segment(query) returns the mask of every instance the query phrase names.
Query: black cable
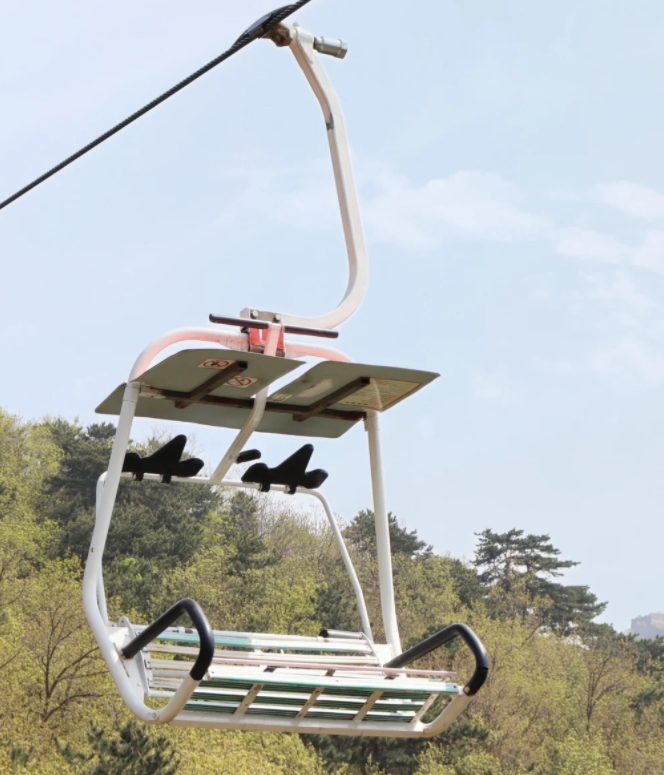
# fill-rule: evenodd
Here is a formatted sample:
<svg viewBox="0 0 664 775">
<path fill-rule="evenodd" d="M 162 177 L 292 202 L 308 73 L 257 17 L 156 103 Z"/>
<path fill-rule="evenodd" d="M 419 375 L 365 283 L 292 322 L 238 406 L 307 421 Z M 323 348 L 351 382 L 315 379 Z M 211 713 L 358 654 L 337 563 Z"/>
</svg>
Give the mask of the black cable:
<svg viewBox="0 0 664 775">
<path fill-rule="evenodd" d="M 16 200 L 82 156 L 114 135 L 212 69 L 242 49 L 255 39 L 263 37 L 277 26 L 284 20 L 312 0 L 299 0 L 296 2 L 279 8 L 266 15 L 249 27 L 235 42 L 229 49 L 152 101 L 60 163 L 5 200 L 0 203 L 0 210 Z"/>
</svg>

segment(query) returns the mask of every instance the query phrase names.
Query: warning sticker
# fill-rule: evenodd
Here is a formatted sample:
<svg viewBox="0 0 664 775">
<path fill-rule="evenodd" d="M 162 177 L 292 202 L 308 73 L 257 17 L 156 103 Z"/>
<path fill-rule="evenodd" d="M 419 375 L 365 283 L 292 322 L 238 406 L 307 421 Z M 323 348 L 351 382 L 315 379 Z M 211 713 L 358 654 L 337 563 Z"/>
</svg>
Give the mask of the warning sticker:
<svg viewBox="0 0 664 775">
<path fill-rule="evenodd" d="M 256 378 L 240 376 L 237 376 L 224 383 L 224 387 L 241 388 L 246 388 L 256 383 L 259 380 Z"/>
<path fill-rule="evenodd" d="M 338 403 L 342 405 L 358 406 L 381 411 L 418 388 L 421 383 L 410 382 L 387 379 L 372 379 L 370 384 L 354 393 L 342 399 Z"/>
<path fill-rule="evenodd" d="M 277 393 L 272 395 L 269 400 L 275 402 L 284 402 L 291 398 L 291 394 L 283 393 Z"/>
<path fill-rule="evenodd" d="M 231 360 L 219 359 L 207 359 L 196 367 L 201 368 L 219 370 L 224 370 L 236 361 Z"/>
</svg>

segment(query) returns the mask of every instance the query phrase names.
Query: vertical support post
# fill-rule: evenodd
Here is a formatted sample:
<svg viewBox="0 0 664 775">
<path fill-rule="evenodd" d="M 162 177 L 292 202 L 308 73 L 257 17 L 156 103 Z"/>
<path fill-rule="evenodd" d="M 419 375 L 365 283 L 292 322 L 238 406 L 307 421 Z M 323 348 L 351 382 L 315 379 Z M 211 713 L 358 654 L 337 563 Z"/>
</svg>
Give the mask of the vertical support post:
<svg viewBox="0 0 664 775">
<path fill-rule="evenodd" d="M 108 624 L 108 615 L 106 601 L 105 590 L 103 578 L 103 561 L 100 562 L 99 572 L 97 582 L 97 601 L 100 613 L 105 624 Z M 106 479 L 106 473 L 103 473 L 98 479 L 96 487 L 95 518 L 99 512 L 105 479 Z"/>
<path fill-rule="evenodd" d="M 376 536 L 381 604 L 383 620 L 387 641 L 396 656 L 402 652 L 398 628 L 394 594 L 392 563 L 388 519 L 385 500 L 380 441 L 379 413 L 370 409 L 365 420 L 365 427 L 368 437 Z"/>
<path fill-rule="evenodd" d="M 108 470 L 100 495 L 94 529 L 84 574 L 83 589 L 85 607 L 89 618 L 88 603 L 96 599 L 98 581 L 102 570 L 102 557 L 110 524 L 113 509 L 121 477 L 125 454 L 128 446 L 131 429 L 140 391 L 139 383 L 131 382 L 126 385 L 116 433 L 114 438 Z"/>
<path fill-rule="evenodd" d="M 127 674 L 121 662 L 120 655 L 109 637 L 98 598 L 99 584 L 102 568 L 102 557 L 107 537 L 133 421 L 140 391 L 140 385 L 136 382 L 129 382 L 126 387 L 116 433 L 114 440 L 108 470 L 99 501 L 94 529 L 83 578 L 83 600 L 85 613 L 103 657 L 125 702 L 133 713 L 146 722 L 153 722 L 159 719 L 159 712 L 145 705 L 127 678 Z"/>
</svg>

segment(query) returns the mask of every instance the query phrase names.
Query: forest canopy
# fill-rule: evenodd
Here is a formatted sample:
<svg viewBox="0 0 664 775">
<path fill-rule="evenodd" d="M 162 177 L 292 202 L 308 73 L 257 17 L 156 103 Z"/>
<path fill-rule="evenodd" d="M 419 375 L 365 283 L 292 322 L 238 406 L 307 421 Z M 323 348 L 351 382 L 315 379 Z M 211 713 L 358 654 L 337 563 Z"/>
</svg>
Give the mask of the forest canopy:
<svg viewBox="0 0 664 775">
<path fill-rule="evenodd" d="M 87 775 L 186 775 L 202 773 L 325 775 L 664 775 L 664 642 L 634 640 L 594 621 L 606 606 L 585 586 L 566 585 L 564 573 L 577 562 L 561 555 L 551 534 L 529 535 L 517 528 L 501 533 L 488 528 L 476 536 L 475 555 L 468 561 L 439 554 L 409 527 L 409 515 L 390 515 L 396 599 L 404 648 L 452 622 L 466 622 L 480 635 L 490 654 L 493 669 L 485 687 L 448 732 L 429 742 L 256 734 L 146 727 L 131 718 L 107 674 L 86 621 L 81 602 L 82 569 L 94 521 L 95 481 L 106 468 L 115 428 L 107 422 L 86 427 L 59 418 L 29 423 L 0 410 L 0 733 L 0 772 Z M 195 596 L 215 628 L 317 635 L 321 628 L 360 629 L 353 592 L 329 530 L 317 514 L 301 510 L 300 501 L 172 484 L 122 482 L 103 564 L 111 619 L 126 613 L 134 621 L 150 621 L 181 597 Z M 354 516 L 340 515 L 344 536 L 365 592 L 374 635 L 383 639 L 372 512 L 366 509 Z M 470 661 L 463 648 L 449 647 L 427 656 L 416 666 L 469 673 Z M 155 438 L 133 449 L 148 452 L 166 439 Z"/>
</svg>

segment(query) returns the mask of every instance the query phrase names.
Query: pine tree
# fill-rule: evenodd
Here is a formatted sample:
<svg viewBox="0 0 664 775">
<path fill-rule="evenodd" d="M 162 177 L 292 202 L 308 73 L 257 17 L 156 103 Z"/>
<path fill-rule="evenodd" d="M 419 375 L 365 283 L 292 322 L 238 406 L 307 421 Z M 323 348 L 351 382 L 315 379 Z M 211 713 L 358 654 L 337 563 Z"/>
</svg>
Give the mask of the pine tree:
<svg viewBox="0 0 664 775">
<path fill-rule="evenodd" d="M 132 720 L 123 725 L 116 724 L 111 736 L 104 729 L 93 725 L 87 736 L 92 752 L 87 754 L 74 750 L 71 745 L 59 746 L 60 754 L 82 775 L 175 775 L 180 767 L 178 755 L 169 741 L 162 735 L 157 735 Z"/>
<path fill-rule="evenodd" d="M 373 559 L 377 557 L 374 513 L 370 510 L 361 510 L 344 531 L 344 536 L 349 545 L 357 552 L 364 554 Z M 432 547 L 425 542 L 420 540 L 415 530 L 409 531 L 400 525 L 397 518 L 394 514 L 388 513 L 388 523 L 392 555 L 400 554 L 410 557 L 426 557 L 432 554 Z"/>
<path fill-rule="evenodd" d="M 562 576 L 565 570 L 577 566 L 578 562 L 560 559 L 560 550 L 554 547 L 548 535 L 524 534 L 524 530 L 512 529 L 505 533 L 498 533 L 487 529 L 478 534 L 478 543 L 475 553 L 474 564 L 479 570 L 479 581 L 485 588 L 500 591 L 502 603 L 521 595 L 523 600 L 521 607 L 522 615 L 533 614 L 535 603 L 548 602 L 541 607 L 542 623 L 554 630 L 567 633 L 578 627 L 588 627 L 594 618 L 605 609 L 607 603 L 601 603 L 587 586 L 564 585 L 553 580 Z"/>
</svg>

